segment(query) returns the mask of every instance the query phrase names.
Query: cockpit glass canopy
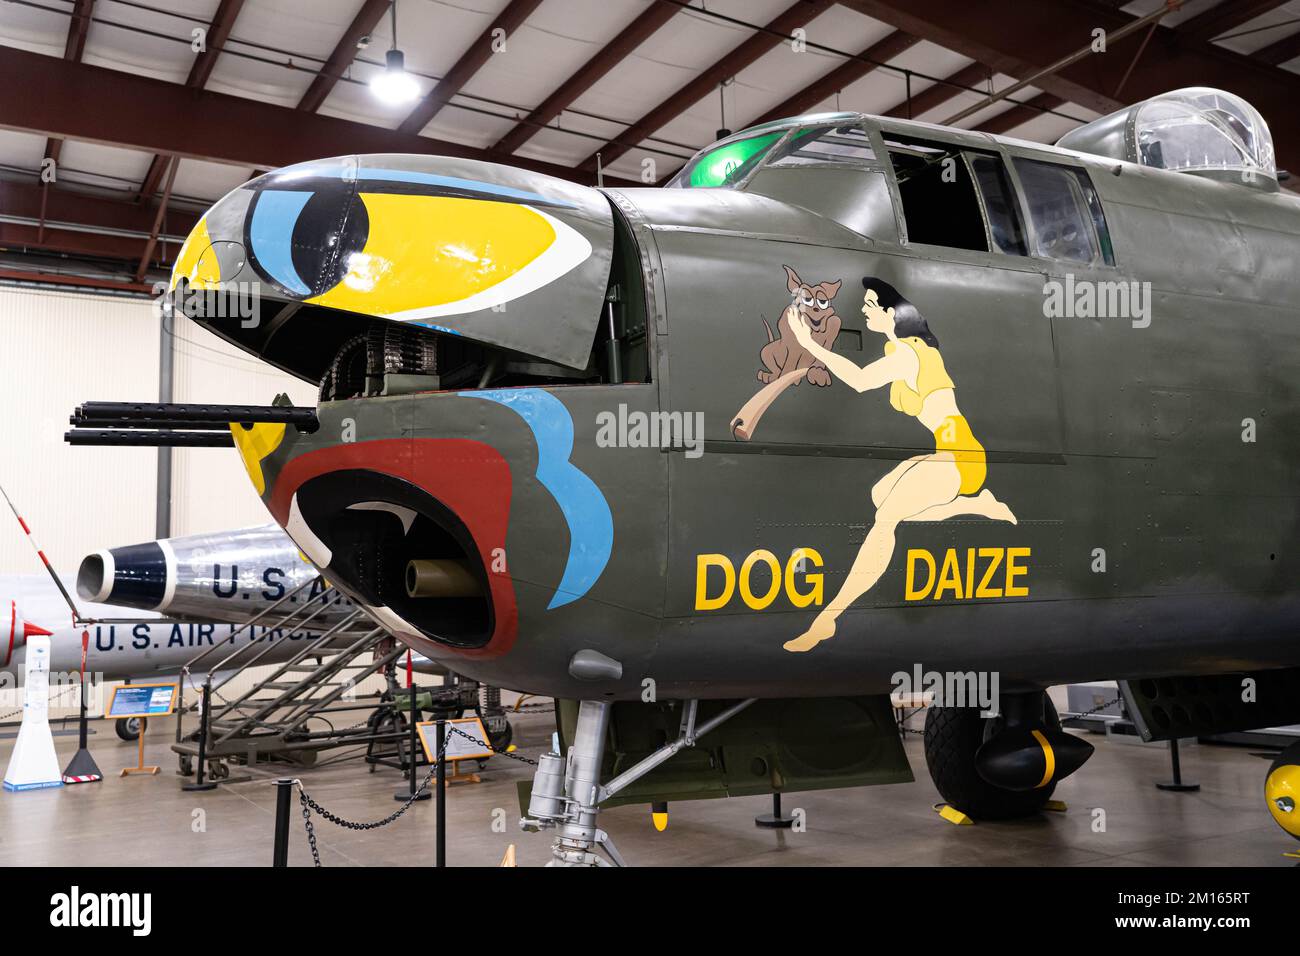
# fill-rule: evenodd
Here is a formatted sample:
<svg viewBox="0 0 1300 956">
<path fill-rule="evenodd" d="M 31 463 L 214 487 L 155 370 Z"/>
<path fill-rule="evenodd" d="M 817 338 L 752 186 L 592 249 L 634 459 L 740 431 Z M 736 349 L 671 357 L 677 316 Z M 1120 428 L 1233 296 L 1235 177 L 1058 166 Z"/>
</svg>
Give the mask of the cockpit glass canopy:
<svg viewBox="0 0 1300 956">
<path fill-rule="evenodd" d="M 865 128 L 860 125 L 840 125 L 799 129 L 788 139 L 765 157 L 764 164 L 768 167 L 786 167 L 806 165 L 851 164 L 871 165 L 875 163 L 875 154 Z"/>
<path fill-rule="evenodd" d="M 668 183 L 669 188 L 734 188 L 743 183 L 759 165 L 785 167 L 807 165 L 876 165 L 876 158 L 860 114 L 837 112 L 804 115 L 790 120 L 782 120 L 745 130 L 711 145 L 697 153 Z"/>
<path fill-rule="evenodd" d="M 1065 133 L 1057 145 L 1065 148 L 1151 167 L 1241 183 L 1272 191 L 1277 189 L 1277 174 L 1273 142 L 1266 122 L 1257 110 L 1239 96 L 1212 88 L 1192 87 L 1158 95 Z"/>
<path fill-rule="evenodd" d="M 696 154 L 670 182 L 669 186 L 683 188 L 703 188 L 732 187 L 742 180 L 761 160 L 764 155 L 788 132 L 785 128 L 753 135 L 744 135 L 717 143 Z"/>
<path fill-rule="evenodd" d="M 1140 162 L 1144 165 L 1179 171 L 1224 170 L 1253 170 L 1271 178 L 1277 178 L 1272 139 L 1266 123 L 1255 109 L 1238 96 L 1209 88 L 1191 88 L 1156 97 L 1139 105 L 1134 120 L 1134 133 Z"/>
</svg>

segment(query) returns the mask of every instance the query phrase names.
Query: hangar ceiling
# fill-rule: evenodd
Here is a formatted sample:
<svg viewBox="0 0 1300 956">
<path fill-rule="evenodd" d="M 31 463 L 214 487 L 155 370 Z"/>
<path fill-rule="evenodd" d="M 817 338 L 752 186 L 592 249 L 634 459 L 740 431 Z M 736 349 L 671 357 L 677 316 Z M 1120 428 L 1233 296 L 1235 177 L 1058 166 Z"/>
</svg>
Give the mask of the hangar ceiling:
<svg viewBox="0 0 1300 956">
<path fill-rule="evenodd" d="M 515 164 L 578 181 L 635 184 L 663 181 L 718 132 L 802 112 L 841 109 L 922 119 L 1046 142 L 1121 105 L 1185 85 L 1217 85 L 1246 97 L 1272 124 L 1280 166 L 1300 162 L 1300 132 L 1287 109 L 1300 95 L 1300 0 L 1035 0 L 403 0 L 397 0 L 396 41 L 421 94 L 406 106 L 380 102 L 367 87 L 394 41 L 390 0 L 0 0 L 0 281 L 61 284 L 139 294 L 168 267 L 183 237 L 206 205 L 263 170 L 311 158 L 355 152 L 431 152 Z M 1112 37 L 1104 55 L 1086 50 L 1098 28 Z M 43 160 L 56 159 L 56 182 L 42 181 Z"/>
</svg>

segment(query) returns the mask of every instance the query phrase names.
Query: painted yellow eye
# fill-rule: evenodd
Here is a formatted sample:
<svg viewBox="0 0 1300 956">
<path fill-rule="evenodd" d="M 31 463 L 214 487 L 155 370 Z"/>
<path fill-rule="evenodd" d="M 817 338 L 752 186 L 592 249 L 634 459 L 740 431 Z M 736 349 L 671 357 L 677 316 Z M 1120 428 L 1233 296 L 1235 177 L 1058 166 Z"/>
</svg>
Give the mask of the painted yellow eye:
<svg viewBox="0 0 1300 956">
<path fill-rule="evenodd" d="M 564 226 L 538 210 L 521 204 L 452 197 L 364 193 L 360 195 L 369 218 L 369 233 L 362 248 L 347 255 L 346 268 L 338 284 L 307 301 L 347 311 L 391 317 L 416 310 L 432 313 L 470 310 L 477 300 L 479 309 L 505 300 L 509 283 L 517 285 L 529 267 L 554 248 Z"/>
</svg>

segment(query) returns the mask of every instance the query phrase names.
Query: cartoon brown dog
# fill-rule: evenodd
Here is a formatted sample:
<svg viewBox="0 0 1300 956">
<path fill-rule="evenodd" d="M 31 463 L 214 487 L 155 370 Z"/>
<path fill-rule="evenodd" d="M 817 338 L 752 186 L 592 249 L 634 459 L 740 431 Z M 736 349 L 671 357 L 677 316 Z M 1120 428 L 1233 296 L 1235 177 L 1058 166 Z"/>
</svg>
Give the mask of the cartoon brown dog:
<svg viewBox="0 0 1300 956">
<path fill-rule="evenodd" d="M 824 364 L 817 360 L 795 339 L 783 309 L 778 325 L 778 335 L 774 335 L 767 319 L 763 319 L 769 341 L 761 350 L 760 357 L 764 367 L 757 372 L 757 379 L 767 385 L 790 371 L 807 368 L 806 380 L 815 386 L 824 387 L 831 385 L 831 376 Z M 791 267 L 785 264 L 788 291 L 794 296 L 794 304 L 811 330 L 813 339 L 828 350 L 832 349 L 841 327 L 841 318 L 836 314 L 832 300 L 842 286 L 842 280 L 811 285 L 805 283 Z"/>
</svg>

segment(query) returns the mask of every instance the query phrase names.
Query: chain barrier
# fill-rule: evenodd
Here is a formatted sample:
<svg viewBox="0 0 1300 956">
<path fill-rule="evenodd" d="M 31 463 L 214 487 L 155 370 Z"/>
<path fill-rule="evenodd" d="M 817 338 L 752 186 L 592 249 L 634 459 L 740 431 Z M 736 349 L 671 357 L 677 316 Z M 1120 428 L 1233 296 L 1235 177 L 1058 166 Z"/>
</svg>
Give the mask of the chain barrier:
<svg viewBox="0 0 1300 956">
<path fill-rule="evenodd" d="M 312 815 L 313 811 L 325 820 L 345 829 L 364 831 L 381 828 L 395 822 L 426 792 L 437 771 L 438 759 L 445 759 L 447 748 L 455 734 L 499 756 L 503 756 L 531 766 L 537 766 L 538 761 L 509 751 L 499 750 L 488 743 L 452 726 L 445 726 L 446 734 L 441 748 L 433 760 L 422 782 L 403 804 L 385 818 L 377 821 L 361 823 L 345 819 L 324 808 L 308 794 L 300 779 L 296 778 L 292 783 L 299 789 L 301 812 L 314 867 L 322 867 Z"/>
<path fill-rule="evenodd" d="M 1071 714 L 1066 718 L 1074 720 L 1085 718 L 1091 716 L 1112 705 L 1122 701 L 1122 695 L 1113 698 L 1087 711 L 1076 714 Z"/>
</svg>

